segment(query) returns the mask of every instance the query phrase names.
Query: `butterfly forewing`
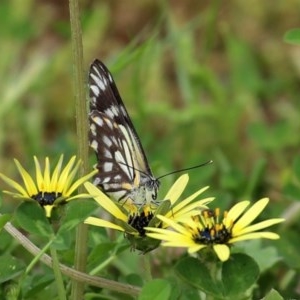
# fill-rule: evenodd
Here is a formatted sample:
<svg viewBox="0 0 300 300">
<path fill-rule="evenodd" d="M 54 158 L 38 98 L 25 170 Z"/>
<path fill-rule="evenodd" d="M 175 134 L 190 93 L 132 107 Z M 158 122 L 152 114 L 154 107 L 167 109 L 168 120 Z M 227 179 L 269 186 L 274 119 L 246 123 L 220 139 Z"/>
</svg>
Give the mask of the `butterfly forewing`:
<svg viewBox="0 0 300 300">
<path fill-rule="evenodd" d="M 95 60 L 90 67 L 89 79 L 90 101 L 90 129 L 89 138 L 91 147 L 95 150 L 98 162 L 97 167 L 99 171 L 95 178 L 94 184 L 98 185 L 103 191 L 118 201 L 122 200 L 126 201 L 130 199 L 134 203 L 139 206 L 143 205 L 150 202 L 155 202 L 159 183 L 154 177 L 148 164 L 143 148 L 118 91 L 111 74 L 102 62 Z"/>
</svg>

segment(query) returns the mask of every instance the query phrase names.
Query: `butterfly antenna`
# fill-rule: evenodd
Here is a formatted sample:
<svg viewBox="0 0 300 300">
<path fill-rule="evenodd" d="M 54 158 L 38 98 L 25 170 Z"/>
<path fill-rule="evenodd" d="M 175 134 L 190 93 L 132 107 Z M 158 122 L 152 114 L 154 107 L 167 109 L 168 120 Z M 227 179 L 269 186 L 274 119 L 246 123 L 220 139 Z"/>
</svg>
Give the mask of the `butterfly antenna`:
<svg viewBox="0 0 300 300">
<path fill-rule="evenodd" d="M 186 171 L 202 167 L 212 163 L 214 161 L 210 160 L 206 162 L 195 166 L 181 169 L 170 172 L 163 175 L 157 178 L 157 180 L 167 176 L 173 174 Z"/>
<path fill-rule="evenodd" d="M 150 177 L 149 174 L 148 174 L 145 172 L 134 167 L 127 164 L 123 162 L 118 161 L 118 163 L 126 166 L 130 168 L 143 174 L 148 177 Z"/>
</svg>

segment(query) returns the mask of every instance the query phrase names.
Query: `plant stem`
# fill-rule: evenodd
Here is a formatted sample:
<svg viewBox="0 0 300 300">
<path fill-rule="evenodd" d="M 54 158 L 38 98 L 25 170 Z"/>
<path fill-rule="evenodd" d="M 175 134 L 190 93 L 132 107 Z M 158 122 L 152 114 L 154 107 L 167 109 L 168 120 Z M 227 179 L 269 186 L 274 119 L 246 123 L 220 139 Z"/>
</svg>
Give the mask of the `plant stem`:
<svg viewBox="0 0 300 300">
<path fill-rule="evenodd" d="M 145 280 L 148 281 L 152 280 L 151 267 L 150 259 L 150 255 L 147 253 L 143 255 L 142 258 L 144 272 Z"/>
<path fill-rule="evenodd" d="M 66 294 L 63 281 L 62 275 L 60 271 L 59 262 L 57 254 L 55 247 L 51 246 L 50 249 L 52 260 L 53 269 L 55 277 L 56 284 L 58 295 L 58 299 L 61 300 L 66 300 Z"/>
<path fill-rule="evenodd" d="M 62 264 L 59 264 L 59 267 L 62 273 L 77 281 L 94 286 L 129 295 L 136 297 L 139 295 L 141 288 L 127 284 L 117 282 L 103 278 L 89 275 L 85 273 L 75 270 Z M 36 256 L 40 255 L 40 261 L 48 266 L 52 268 L 52 261 L 51 257 L 43 252 L 46 247 L 42 250 L 35 245 L 29 240 L 9 222 L 5 224 L 4 229 L 15 239 L 28 251 L 33 255 Z"/>
<path fill-rule="evenodd" d="M 50 240 L 45 246 L 45 247 L 38 252 L 37 255 L 34 256 L 34 258 L 27 267 L 25 271 L 20 278 L 18 282 L 18 283 L 15 294 L 17 299 L 20 293 L 20 292 L 23 282 L 27 275 L 32 269 L 35 265 L 46 252 L 52 244 L 53 240 Z"/>
<path fill-rule="evenodd" d="M 85 93 L 83 59 L 83 55 L 82 36 L 78 0 L 69 0 L 70 21 L 74 67 L 74 88 L 75 96 L 76 116 L 76 120 L 78 148 L 78 157 L 82 160 L 83 164 L 79 174 L 82 176 L 87 173 L 88 167 L 88 147 L 87 134 L 88 130 L 87 121 L 87 113 L 85 97 Z M 87 242 L 88 234 L 87 225 L 83 224 L 80 224 L 77 229 L 76 235 L 75 256 L 75 260 L 74 264 L 76 269 L 84 272 L 86 268 L 87 254 Z M 73 280 L 71 298 L 73 300 L 79 300 L 83 299 L 84 288 L 84 284 Z"/>
</svg>

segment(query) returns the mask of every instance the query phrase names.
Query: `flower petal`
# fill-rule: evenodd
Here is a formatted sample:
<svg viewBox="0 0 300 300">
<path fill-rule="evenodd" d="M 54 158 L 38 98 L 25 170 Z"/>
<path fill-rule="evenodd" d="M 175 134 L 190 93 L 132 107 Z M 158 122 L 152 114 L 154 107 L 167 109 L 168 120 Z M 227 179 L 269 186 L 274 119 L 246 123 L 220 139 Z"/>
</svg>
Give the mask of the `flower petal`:
<svg viewBox="0 0 300 300">
<path fill-rule="evenodd" d="M 185 175 L 180 176 L 172 186 L 165 197 L 163 198 L 171 201 L 171 204 L 175 203 L 181 195 L 186 187 L 187 184 L 189 180 L 189 178 L 188 174 L 183 174 Z"/>
<path fill-rule="evenodd" d="M 42 173 L 40 164 L 36 156 L 34 156 L 34 160 L 36 173 L 36 179 L 37 187 L 39 191 L 43 191 L 44 189 L 44 179 Z"/>
<path fill-rule="evenodd" d="M 221 261 L 225 261 L 228 260 L 228 259 L 230 255 L 230 251 L 229 247 L 225 244 L 217 244 L 213 245 L 213 248 L 218 257 Z"/>
<path fill-rule="evenodd" d="M 235 237 L 229 240 L 229 244 L 230 242 L 231 244 L 239 241 L 247 240 L 264 238 L 274 240 L 278 239 L 281 237 L 277 234 L 272 232 L 253 232 L 255 233 L 250 233 L 243 235 Z"/>
<path fill-rule="evenodd" d="M 199 190 L 193 194 L 182 201 L 181 201 L 176 205 L 174 205 L 173 209 L 174 213 L 175 213 L 185 207 L 195 199 L 195 198 L 209 188 L 207 187 L 209 186 L 205 187 Z"/>
<path fill-rule="evenodd" d="M 244 228 L 250 224 L 262 211 L 266 206 L 268 204 L 269 200 L 268 198 L 263 198 L 252 205 L 245 213 L 234 225 L 235 230 L 238 231 L 242 230 Z"/>
<path fill-rule="evenodd" d="M 73 183 L 71 187 L 66 191 L 66 196 L 70 196 L 78 187 L 87 181 L 97 173 L 98 173 L 98 170 L 96 169 L 94 170 L 88 174 L 83 177 L 82 177 Z"/>
<path fill-rule="evenodd" d="M 30 196 L 36 195 L 38 192 L 38 191 L 34 182 L 32 178 L 29 174 L 22 166 L 18 161 L 18 160 L 14 159 L 16 160 L 14 160 L 20 174 L 21 174 L 25 187 L 27 191 Z"/>
<path fill-rule="evenodd" d="M 114 202 L 103 193 L 96 187 L 92 184 L 89 182 L 84 183 L 84 185 L 87 190 L 92 197 L 96 200 L 99 205 L 109 213 L 115 217 L 124 221 L 127 222 L 127 217 L 118 207 Z"/>
<path fill-rule="evenodd" d="M 20 195 L 18 194 L 12 193 L 8 191 L 2 191 L 5 192 L 7 194 L 13 194 L 15 198 L 16 197 L 21 196 L 30 198 L 30 196 L 26 190 L 20 185 L 15 181 L 11 179 L 4 175 L 5 174 L 0 173 L 0 178 L 4 181 L 10 186 L 16 190 L 20 193 Z"/>
<path fill-rule="evenodd" d="M 92 225 L 101 227 L 114 229 L 117 230 L 124 232 L 124 229 L 122 227 L 115 224 L 111 222 L 101 219 L 94 217 L 88 217 L 84 222 L 84 223 Z"/>
<path fill-rule="evenodd" d="M 42 191 L 51 192 L 50 185 L 51 180 L 50 179 L 50 164 L 49 157 L 46 157 L 45 160 L 45 165 L 44 174 L 43 178 L 44 178 L 43 182 L 44 186 L 42 187 Z"/>
<path fill-rule="evenodd" d="M 64 156 L 62 155 L 61 155 L 57 164 L 55 168 L 51 177 L 50 188 L 51 191 L 56 191 L 61 192 L 61 190 L 59 190 L 57 184 L 58 186 L 58 181 L 61 170 L 62 165 Z"/>
<path fill-rule="evenodd" d="M 248 233 L 260 230 L 276 224 L 280 223 L 286 220 L 282 218 L 272 218 L 274 219 L 269 219 L 255 224 L 250 226 L 248 226 L 242 229 L 236 229 L 236 227 L 234 225 L 232 232 L 232 233 L 234 237 L 242 235 Z"/>
<path fill-rule="evenodd" d="M 80 161 L 79 159 L 74 169 L 72 170 L 74 164 L 76 160 L 76 156 L 74 155 L 69 161 L 65 168 L 63 169 L 61 174 L 59 177 L 58 182 L 57 189 L 60 190 L 64 193 L 69 187 L 81 163 L 81 159 Z"/>
<path fill-rule="evenodd" d="M 228 212 L 226 218 L 223 223 L 227 228 L 231 226 L 234 221 L 239 218 L 239 217 L 245 210 L 250 203 L 249 201 L 241 201 L 233 206 Z"/>
</svg>

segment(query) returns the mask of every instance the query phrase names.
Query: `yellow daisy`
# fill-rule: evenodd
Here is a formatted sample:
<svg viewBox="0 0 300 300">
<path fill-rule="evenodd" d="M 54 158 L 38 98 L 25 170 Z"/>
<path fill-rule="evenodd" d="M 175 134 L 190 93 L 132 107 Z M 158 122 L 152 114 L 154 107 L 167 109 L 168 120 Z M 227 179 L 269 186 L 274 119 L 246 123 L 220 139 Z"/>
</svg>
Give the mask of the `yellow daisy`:
<svg viewBox="0 0 300 300">
<path fill-rule="evenodd" d="M 187 185 L 189 178 L 187 174 L 180 177 L 173 185 L 159 206 L 147 205 L 140 208 L 129 202 L 121 205 L 121 204 L 111 199 L 100 190 L 92 184 L 88 182 L 84 184 L 91 197 L 93 197 L 98 204 L 112 216 L 114 217 L 114 221 L 110 221 L 94 217 L 90 217 L 85 220 L 85 223 L 96 226 L 111 228 L 120 231 L 125 232 L 125 236 L 129 239 L 133 247 L 144 252 L 150 251 L 158 246 L 160 242 L 147 237 L 145 234 L 145 227 L 149 226 L 154 227 L 166 227 L 167 225 L 156 218 L 156 215 L 162 215 L 170 219 L 178 221 L 184 221 L 194 215 L 198 214 L 200 209 L 207 209 L 206 205 L 211 202 L 214 198 L 207 198 L 200 200 L 195 200 L 195 198 L 205 191 L 208 187 L 203 188 L 183 200 L 179 199 L 184 190 Z"/>
<path fill-rule="evenodd" d="M 14 161 L 21 176 L 23 181 L 23 186 L 0 172 L 0 178 L 7 183 L 10 187 L 14 188 L 16 192 L 5 191 L 3 192 L 9 194 L 14 197 L 32 201 L 33 200 L 38 202 L 45 210 L 46 216 L 50 218 L 53 207 L 74 199 L 89 197 L 89 194 L 80 194 L 73 196 L 71 196 L 78 187 L 98 172 L 95 170 L 75 181 L 74 180 L 81 162 L 79 159 L 74 167 L 76 160 L 76 156 L 73 156 L 64 168 L 62 170 L 63 158 L 62 154 L 52 174 L 50 170 L 50 162 L 48 157 L 45 158 L 45 166 L 43 171 L 37 158 L 34 156 L 36 175 L 35 181 L 30 175 L 21 165 L 18 160 L 14 159 Z"/>
<path fill-rule="evenodd" d="M 156 217 L 172 228 L 168 229 L 158 228 L 145 228 L 149 237 L 163 241 L 162 245 L 172 247 L 187 247 L 189 253 L 194 253 L 206 247 L 211 246 L 221 261 L 226 261 L 230 255 L 230 246 L 238 241 L 262 238 L 273 239 L 278 239 L 279 235 L 272 232 L 257 232 L 260 230 L 284 221 L 282 218 L 274 218 L 250 225 L 258 216 L 263 210 L 269 202 L 269 198 L 263 198 L 250 207 L 247 211 L 245 211 L 251 202 L 247 201 L 242 201 L 233 206 L 229 211 L 225 211 L 222 218 L 220 218 L 220 210 L 216 209 L 215 211 L 207 210 L 202 211 L 198 216 L 192 216 L 187 222 L 177 222 L 161 215 Z"/>
</svg>

